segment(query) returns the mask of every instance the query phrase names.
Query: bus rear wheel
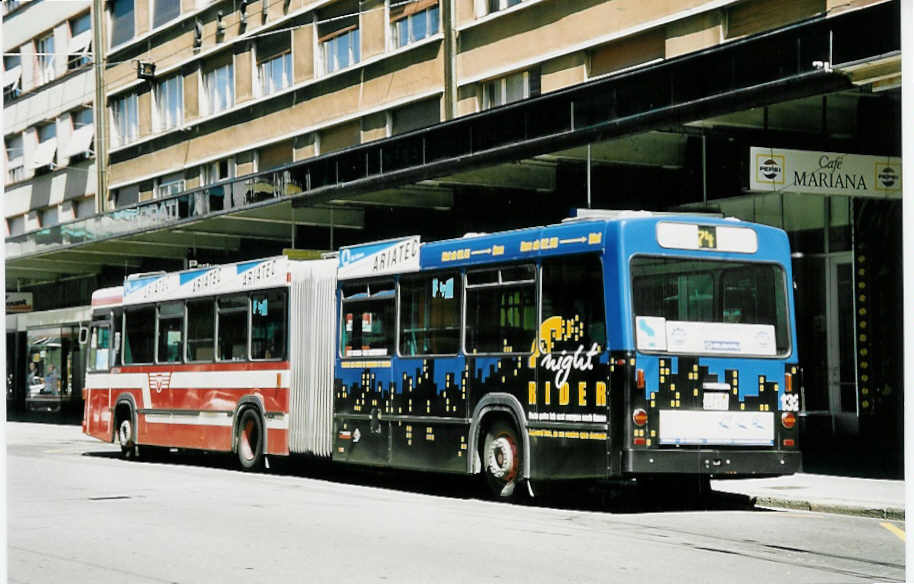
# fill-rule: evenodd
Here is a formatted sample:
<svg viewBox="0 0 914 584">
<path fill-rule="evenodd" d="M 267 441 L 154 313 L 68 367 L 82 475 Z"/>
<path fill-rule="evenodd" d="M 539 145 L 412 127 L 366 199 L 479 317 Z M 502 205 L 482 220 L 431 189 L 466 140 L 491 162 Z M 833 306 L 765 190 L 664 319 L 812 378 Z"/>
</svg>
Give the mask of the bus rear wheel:
<svg viewBox="0 0 914 584">
<path fill-rule="evenodd" d="M 242 470 L 247 471 L 258 470 L 263 462 L 263 442 L 264 438 L 263 425 L 260 417 L 254 409 L 248 408 L 243 411 L 238 422 L 236 440 L 237 446 L 236 450 L 239 464 Z"/>
<path fill-rule="evenodd" d="M 482 464 L 486 482 L 492 496 L 497 500 L 505 501 L 514 499 L 519 492 L 518 485 L 521 480 L 521 463 L 523 455 L 521 444 L 516 431 L 512 425 L 499 419 L 487 428 L 482 451 Z"/>
</svg>

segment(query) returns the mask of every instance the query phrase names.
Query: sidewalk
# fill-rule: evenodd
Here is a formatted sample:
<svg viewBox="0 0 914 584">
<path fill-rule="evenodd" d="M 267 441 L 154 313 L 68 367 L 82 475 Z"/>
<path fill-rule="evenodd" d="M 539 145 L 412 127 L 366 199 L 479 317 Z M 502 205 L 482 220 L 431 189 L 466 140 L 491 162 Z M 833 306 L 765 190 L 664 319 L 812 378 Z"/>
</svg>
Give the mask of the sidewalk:
<svg viewBox="0 0 914 584">
<path fill-rule="evenodd" d="M 905 481 L 897 480 L 871 479 L 815 474 L 800 474 L 789 476 L 759 479 L 713 480 L 711 486 L 714 491 L 744 495 L 753 498 L 757 506 L 797 509 L 821 512 L 846 514 L 895 520 L 905 520 Z"/>
</svg>

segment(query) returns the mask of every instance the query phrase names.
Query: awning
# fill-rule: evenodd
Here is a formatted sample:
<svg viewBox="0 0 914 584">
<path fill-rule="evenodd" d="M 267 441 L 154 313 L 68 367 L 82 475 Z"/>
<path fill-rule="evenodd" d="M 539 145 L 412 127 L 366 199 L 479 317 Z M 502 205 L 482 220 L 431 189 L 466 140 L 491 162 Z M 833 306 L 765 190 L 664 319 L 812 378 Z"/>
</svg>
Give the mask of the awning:
<svg viewBox="0 0 914 584">
<path fill-rule="evenodd" d="M 62 156 L 69 157 L 80 154 L 89 150 L 94 134 L 94 124 L 88 124 L 76 129 L 71 136 L 66 146 L 62 151 Z"/>
<path fill-rule="evenodd" d="M 19 81 L 21 74 L 21 64 L 11 68 L 4 71 L 3 80 L 3 85 L 4 89 L 10 86 L 15 84 Z"/>
<path fill-rule="evenodd" d="M 68 54 L 72 55 L 85 53 L 87 51 L 92 39 L 92 33 L 91 29 L 83 32 L 71 38 L 68 50 Z"/>
<path fill-rule="evenodd" d="M 38 168 L 46 166 L 53 163 L 57 147 L 57 142 L 56 138 L 52 138 L 44 142 L 39 143 L 32 157 L 31 168 Z"/>
</svg>

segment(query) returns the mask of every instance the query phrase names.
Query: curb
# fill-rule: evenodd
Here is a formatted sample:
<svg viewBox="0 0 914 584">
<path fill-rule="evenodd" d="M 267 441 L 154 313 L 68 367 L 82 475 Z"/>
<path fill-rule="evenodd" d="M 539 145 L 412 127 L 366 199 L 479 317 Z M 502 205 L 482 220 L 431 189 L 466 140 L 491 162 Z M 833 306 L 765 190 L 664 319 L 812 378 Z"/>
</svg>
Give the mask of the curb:
<svg viewBox="0 0 914 584">
<path fill-rule="evenodd" d="M 828 503 L 776 497 L 748 495 L 757 507 L 772 507 L 816 512 L 848 515 L 901 521 L 905 520 L 905 508 L 887 507 L 870 507 L 855 505 L 835 503 Z"/>
</svg>

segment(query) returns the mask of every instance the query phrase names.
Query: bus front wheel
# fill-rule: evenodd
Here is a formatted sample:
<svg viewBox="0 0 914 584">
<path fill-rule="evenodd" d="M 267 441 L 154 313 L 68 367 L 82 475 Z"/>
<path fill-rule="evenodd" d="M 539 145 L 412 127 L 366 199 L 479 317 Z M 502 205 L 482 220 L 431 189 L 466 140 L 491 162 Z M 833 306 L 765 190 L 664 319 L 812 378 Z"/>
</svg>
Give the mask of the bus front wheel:
<svg viewBox="0 0 914 584">
<path fill-rule="evenodd" d="M 243 411 L 238 422 L 237 433 L 237 457 L 242 470 L 250 471 L 259 469 L 263 461 L 263 446 L 264 434 L 262 421 L 256 410 L 249 408 Z"/>
<path fill-rule="evenodd" d="M 137 448 L 135 438 L 135 432 L 131 417 L 129 414 L 119 419 L 117 430 L 118 440 L 121 450 L 122 457 L 126 459 L 132 459 L 137 458 Z"/>
<path fill-rule="evenodd" d="M 494 498 L 498 500 L 510 500 L 514 498 L 521 476 L 522 447 L 515 429 L 511 424 L 498 420 L 487 428 L 482 451 L 482 464 L 486 482 Z"/>
</svg>

